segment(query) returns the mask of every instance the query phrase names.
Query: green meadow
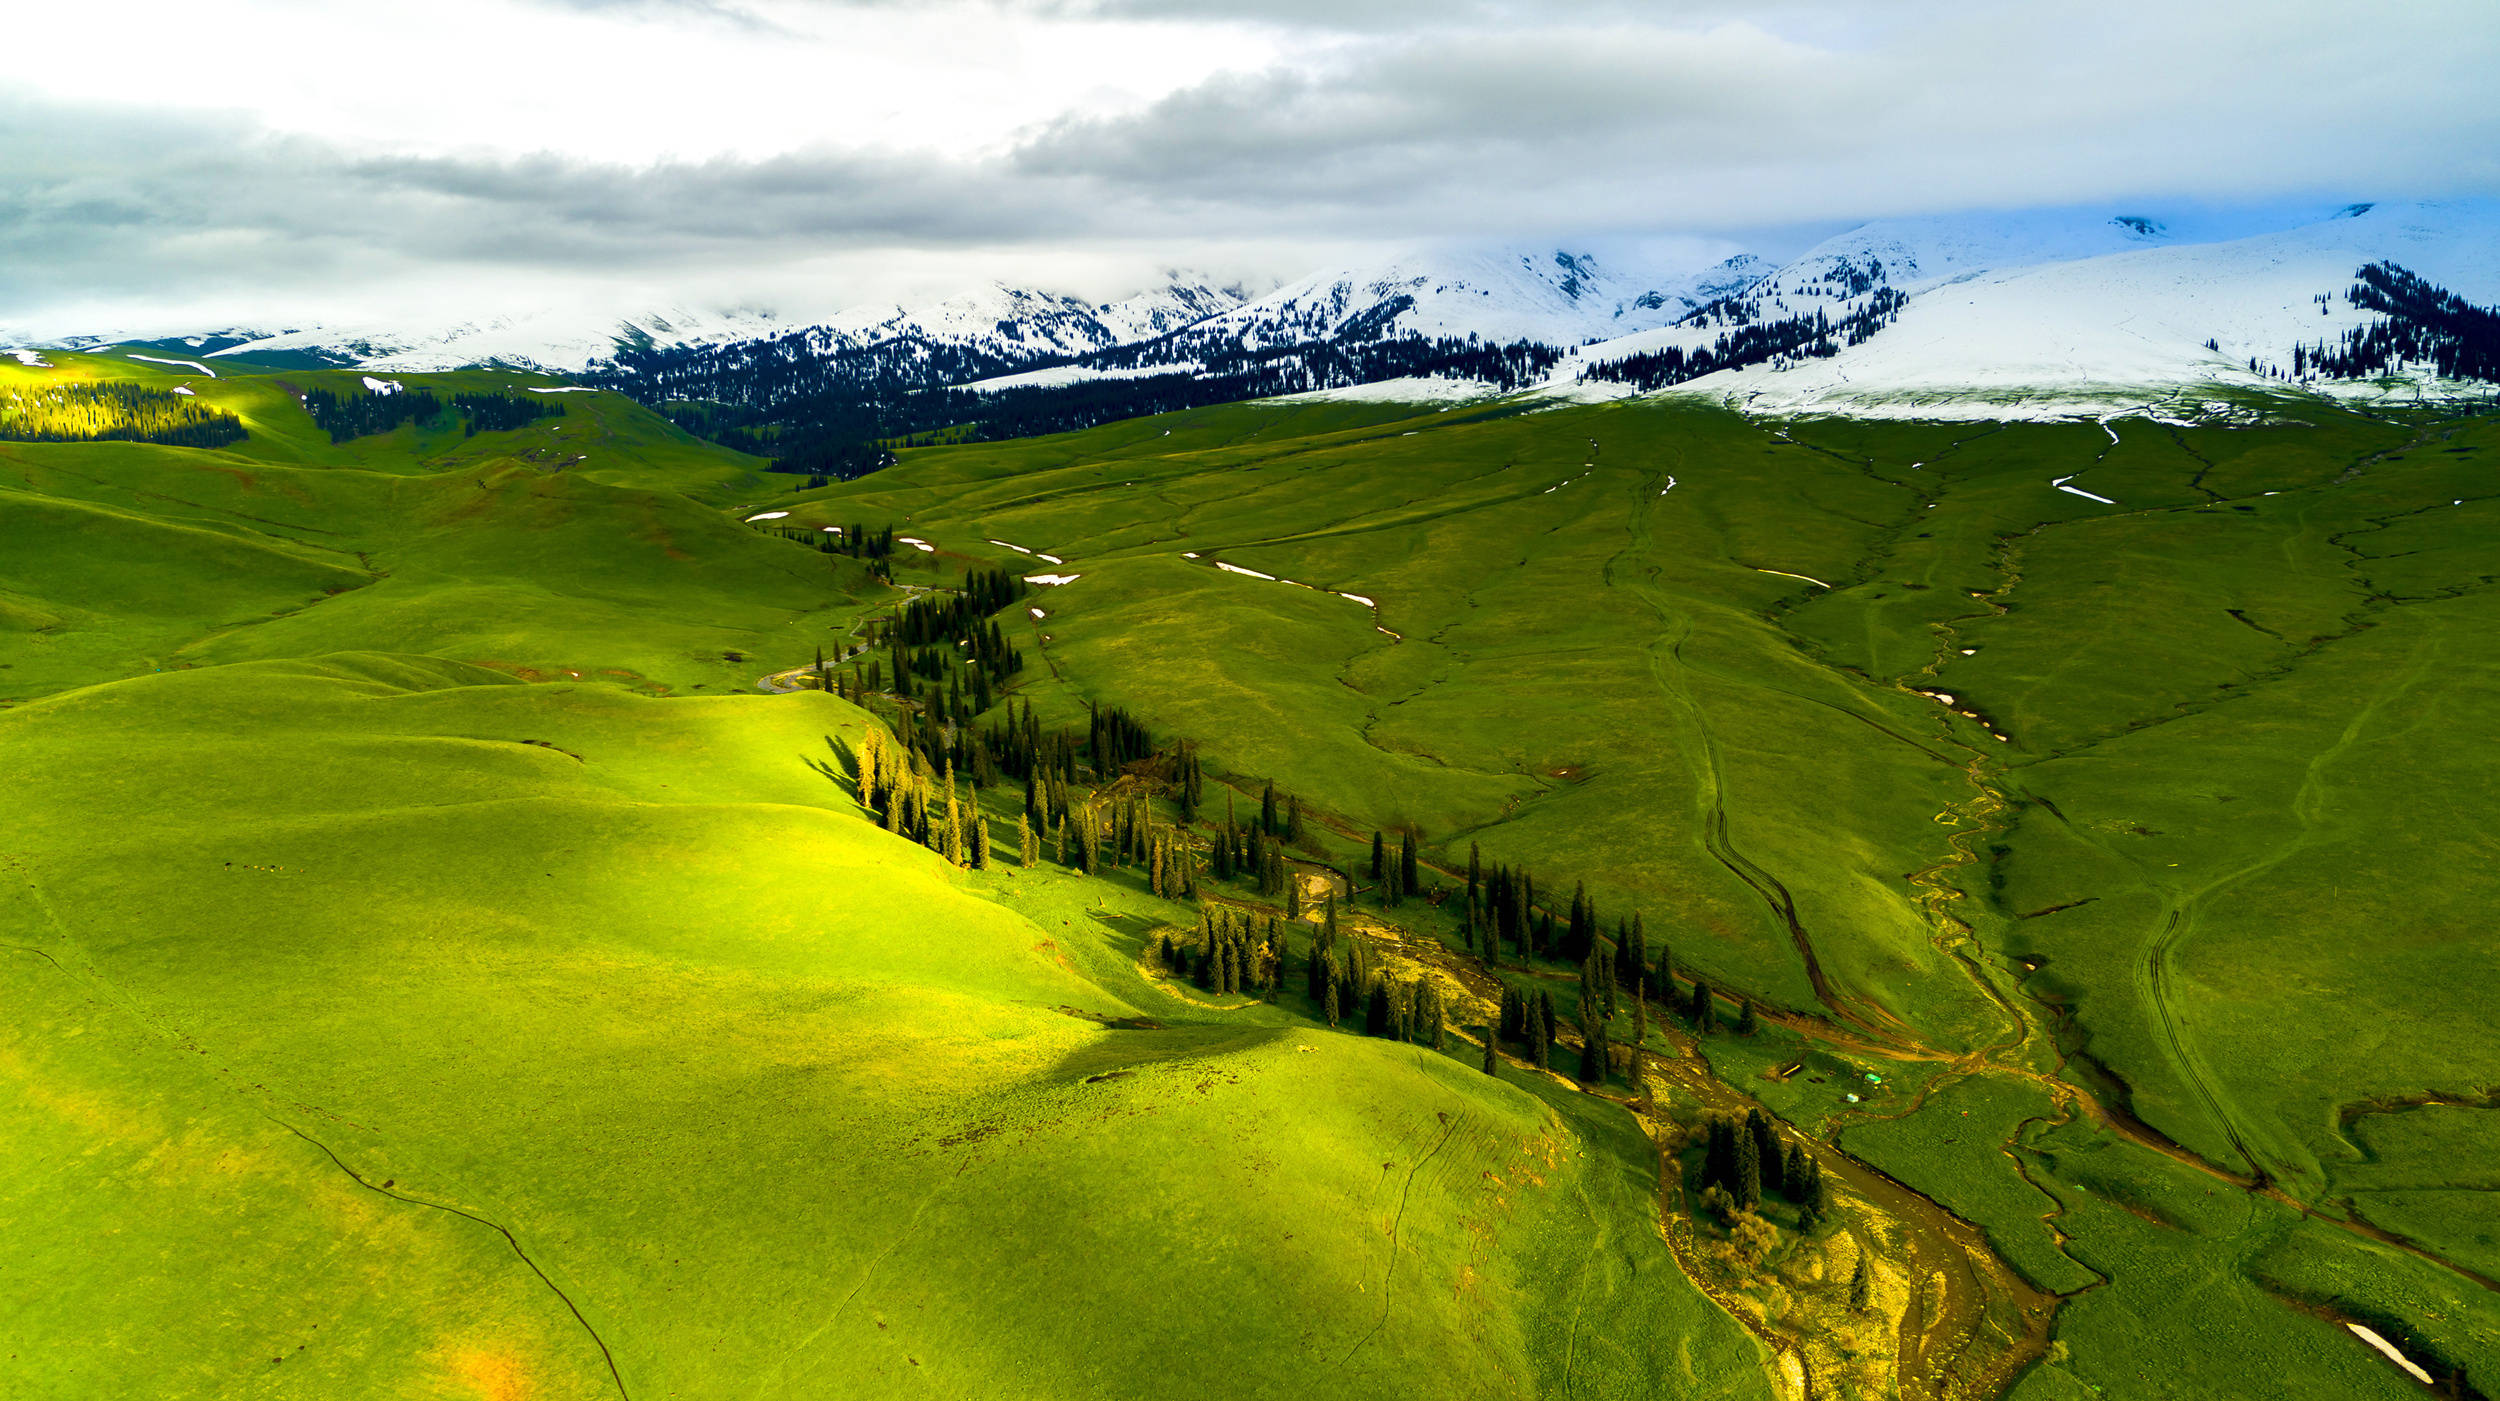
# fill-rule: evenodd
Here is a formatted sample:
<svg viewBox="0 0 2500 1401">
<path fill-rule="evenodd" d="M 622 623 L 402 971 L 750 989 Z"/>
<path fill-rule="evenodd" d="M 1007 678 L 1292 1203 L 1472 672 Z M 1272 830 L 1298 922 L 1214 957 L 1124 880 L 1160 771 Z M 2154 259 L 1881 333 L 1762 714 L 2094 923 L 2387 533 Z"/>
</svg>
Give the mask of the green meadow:
<svg viewBox="0 0 2500 1401">
<path fill-rule="evenodd" d="M 450 418 L 332 444 L 300 399 L 362 376 L 221 365 L 218 379 L 105 354 L 0 368 L 0 390 L 55 379 L 182 385 L 250 430 L 228 448 L 0 442 L 0 1224 L 0 1393 L 37 1397 L 1596 1396 L 2398 1396 L 2423 1390 L 2344 1325 L 2373 1327 L 2460 1397 L 2500 1376 L 2497 1044 L 2486 1034 L 2500 620 L 2492 595 L 2500 421 L 2263 403 L 2264 425 L 1768 423 L 1673 399 L 1595 406 L 1268 401 L 1138 420 L 1062 437 L 904 449 L 897 467 L 812 491 L 603 391 L 513 430 L 466 434 Z M 1192 842 L 1273 785 L 1308 814 L 1301 870 L 1342 872 L 1349 933 L 1449 991 L 1444 1049 L 1330 1027 L 1293 972 L 1273 1000 L 1203 990 L 1152 956 L 1201 918 L 1142 874 L 1015 860 L 1016 781 L 971 796 L 1011 850 L 976 871 L 881 827 L 855 781 L 866 736 L 898 724 L 892 699 L 759 693 L 758 680 L 844 651 L 903 597 L 996 565 L 1051 578 L 998 617 L 1024 661 L 1009 698 L 1082 739 L 1089 707 L 1118 707 L 1198 754 L 1209 779 Z M 1577 969 L 1472 955 L 1459 910 L 1470 854 L 1644 924 L 1650 952 L 1763 1018 L 1751 1036 L 1646 1010 L 1650 1078 L 1582 1088 L 1481 1049 L 1498 976 L 1584 1021 Z M 1703 1117 L 1758 1105 L 1825 1164 L 1836 1206 L 1819 1224 L 1780 1207 L 1764 1245 L 1710 1220 L 1683 1179 Z M 1365 867 L 1373 831 L 1413 834 L 1434 899 L 1384 907 Z M 771 533 L 865 524 L 918 539 L 878 569 Z M 392 376 L 443 396 L 556 386 L 526 375 Z M 1201 877 L 1222 909 L 1285 915 L 1282 899 Z"/>
</svg>

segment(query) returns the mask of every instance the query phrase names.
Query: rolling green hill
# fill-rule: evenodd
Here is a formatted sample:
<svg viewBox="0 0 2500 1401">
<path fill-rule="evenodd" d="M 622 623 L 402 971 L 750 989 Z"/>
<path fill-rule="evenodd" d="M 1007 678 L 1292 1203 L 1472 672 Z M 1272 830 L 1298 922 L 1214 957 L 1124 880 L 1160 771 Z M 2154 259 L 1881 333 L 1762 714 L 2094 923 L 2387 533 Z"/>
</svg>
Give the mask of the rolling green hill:
<svg viewBox="0 0 2500 1401">
<path fill-rule="evenodd" d="M 2488 1120 L 2500 1063 L 2481 1031 L 2494 695 L 2492 419 L 2369 419 L 2285 400 L 2262 428 L 1764 423 L 1690 407 L 1252 403 L 1019 442 L 926 448 L 863 480 L 806 492 L 609 394 L 565 394 L 562 414 L 471 436 L 452 415 L 334 444 L 301 395 L 362 391 L 336 371 L 198 374 L 99 354 L 0 377 L 180 384 L 248 426 L 228 448 L 0 442 L 0 998 L 0 1338 L 7 1395 L 322 1396 L 1915 1396 L 2400 1395 L 2419 1387 L 2341 1325 L 2373 1326 L 2442 1378 L 2500 1376 Z M 964 790 L 1004 849 L 982 870 L 953 865 L 862 805 L 861 755 L 927 723 L 888 695 L 756 694 L 759 679 L 844 653 L 896 605 L 997 565 L 1050 579 L 997 615 L 1024 662 L 1005 703 L 1082 741 L 1093 706 L 1141 720 L 1158 757 L 1078 772 L 1197 851 L 1273 786 L 1305 812 L 1287 896 L 1199 869 L 1199 900 L 1157 898 L 1145 861 L 1080 874 L 1047 838 L 1017 860 L 1018 779 Z M 1564 959 L 1484 952 L 1464 916 L 1469 860 L 1527 871 L 1556 915 L 1583 886 L 1607 935 L 1637 912 L 1674 996 L 1639 1013 Z M 1762 1107 L 1832 1184 L 1819 1222 L 1773 1194 L 1731 1229 L 1701 1199 L 1705 1118 Z M 1448 1032 L 1401 1042 L 1303 995 L 1324 893 L 1389 986 L 1439 989 Z M 1165 971 L 1162 940 L 1197 946 L 1203 910 L 1288 924 L 1285 988 L 1262 999 Z M 1564 1035 L 1546 1075 L 1516 1037 L 1489 1078 L 1482 1048 L 1502 986 L 1550 994 Z M 1417 838 L 1423 893 L 1392 904 L 1366 863 L 1374 831 Z M 910 536 L 887 563 L 816 551 L 757 526 Z M 1591 1022 L 1646 1052 L 1587 1092 L 1570 1081 Z M 1698 978 L 1762 1018 L 1749 1035 L 1683 1016 Z M 398 379 L 445 399 L 545 384 L 468 371 Z M 1177 804 L 1182 741 L 1207 773 L 1194 824 Z"/>
</svg>

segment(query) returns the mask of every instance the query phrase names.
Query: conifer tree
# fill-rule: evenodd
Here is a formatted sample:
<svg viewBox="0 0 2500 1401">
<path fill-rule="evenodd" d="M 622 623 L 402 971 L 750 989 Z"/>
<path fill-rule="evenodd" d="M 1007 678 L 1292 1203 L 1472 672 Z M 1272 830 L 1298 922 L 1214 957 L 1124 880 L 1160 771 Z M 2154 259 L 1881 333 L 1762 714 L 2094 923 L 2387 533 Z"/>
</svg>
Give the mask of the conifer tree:
<svg viewBox="0 0 2500 1401">
<path fill-rule="evenodd" d="M 1471 909 L 1476 896 L 1480 893 L 1483 876 L 1479 846 L 1477 842 L 1470 840 L 1467 880 Z"/>
<path fill-rule="evenodd" d="M 1758 1106 L 1747 1109 L 1746 1130 L 1754 1141 L 1758 1166 L 1758 1187 L 1761 1192 L 1783 1193 L 1784 1155 L 1775 1131 L 1769 1119 Z"/>
<path fill-rule="evenodd" d="M 1265 785 L 1260 822 L 1260 830 L 1265 836 L 1273 837 L 1279 834 L 1281 830 L 1277 797 L 1273 780 Z"/>
<path fill-rule="evenodd" d="M 1731 1191 L 1736 1176 L 1735 1137 L 1730 1120 L 1713 1114 L 1706 1121 L 1706 1143 L 1702 1173 L 1703 1187 L 1717 1187 Z"/>
<path fill-rule="evenodd" d="M 1388 989 L 1385 982 L 1374 982 L 1367 1002 L 1366 1017 L 1366 1033 L 1375 1036 L 1386 1036 L 1391 1029 L 1391 1003 Z"/>
<path fill-rule="evenodd" d="M 1484 1074 L 1498 1078 L 1499 1072 L 1499 1062 L 1498 1039 L 1492 1028 L 1488 1027 L 1484 1038 L 1482 1070 Z"/>
<path fill-rule="evenodd" d="M 1398 884 L 1401 896 L 1413 896 L 1420 892 L 1418 873 L 1418 857 L 1416 841 L 1412 831 L 1402 834 Z"/>
<path fill-rule="evenodd" d="M 1758 1140 L 1750 1133 L 1739 1130 L 1735 1135 L 1735 1179 L 1730 1191 L 1740 1206 L 1750 1209 L 1760 1204 L 1762 1182 Z"/>
<path fill-rule="evenodd" d="M 1737 1034 L 1750 1037 L 1759 1031 L 1759 1020 L 1755 1006 L 1748 997 L 1740 1002 L 1740 1013 L 1734 1028 Z"/>
<path fill-rule="evenodd" d="M 1288 798 L 1284 838 L 1288 844 L 1298 845 L 1304 838 L 1301 809 L 1298 797 Z"/>
<path fill-rule="evenodd" d="M 1849 1284 L 1849 1306 L 1852 1311 L 1862 1313 L 1866 1311 L 1871 1301 L 1871 1283 L 1866 1248 L 1861 1244 L 1857 1261 Z"/>
<path fill-rule="evenodd" d="M 1374 832 L 1368 878 L 1376 882 L 1384 880 L 1387 867 L 1384 836 L 1379 830 Z"/>
<path fill-rule="evenodd" d="M 1578 1077 L 1581 1083 L 1592 1088 L 1602 1086 L 1607 1078 L 1610 1043 L 1602 1021 L 1588 1016 L 1583 1022 L 1583 1045 Z"/>
<path fill-rule="evenodd" d="M 1710 986 L 1706 979 L 1696 978 L 1688 1010 L 1688 1017 L 1698 1034 L 1708 1034 L 1716 1030 L 1716 1016 L 1715 1003 Z"/>
<path fill-rule="evenodd" d="M 1341 1017 L 1341 1009 L 1338 979 L 1331 975 L 1323 991 L 1323 1005 L 1325 1018 L 1332 1029 L 1338 1027 Z"/>
<path fill-rule="evenodd" d="M 1636 981 L 1633 1000 L 1634 1021 L 1629 1062 L 1629 1081 L 1635 1095 L 1646 1095 L 1645 1046 L 1647 1032 L 1645 999 L 1642 995 L 1642 985 Z"/>
</svg>

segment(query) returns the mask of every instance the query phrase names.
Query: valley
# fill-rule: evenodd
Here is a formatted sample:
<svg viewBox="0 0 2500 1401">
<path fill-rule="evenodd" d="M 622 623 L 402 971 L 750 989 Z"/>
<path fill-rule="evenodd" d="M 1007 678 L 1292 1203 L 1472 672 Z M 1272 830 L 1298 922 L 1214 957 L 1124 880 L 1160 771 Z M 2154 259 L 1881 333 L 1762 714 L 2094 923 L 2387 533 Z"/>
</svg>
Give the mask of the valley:
<svg viewBox="0 0 2500 1401">
<path fill-rule="evenodd" d="M 333 441 L 307 396 L 364 394 L 360 372 L 57 351 L 0 369 L 0 391 L 108 381 L 170 391 L 243 427 L 231 443 L 0 442 L 0 941 L 11 964 L 0 1075 L 10 1394 L 585 1396 L 938 1394 L 1907 1397 L 2419 1393 L 2359 1323 L 2459 1397 L 2500 1368 L 2485 1146 L 2498 1066 L 2480 1030 L 2492 611 L 2490 413 L 2242 390 L 2213 421 L 1950 422 L 1751 416 L 1687 398 L 1305 396 L 1199 408 L 1051 436 L 900 447 L 886 469 L 812 486 L 605 391 L 551 395 L 535 418 L 493 402 L 566 385 L 504 369 L 396 376 L 441 411 Z M 1725 1203 L 1709 1123 L 1752 1111 L 1821 1181 Z M 904 616 L 978 593 L 989 612 L 901 643 Z"/>
</svg>

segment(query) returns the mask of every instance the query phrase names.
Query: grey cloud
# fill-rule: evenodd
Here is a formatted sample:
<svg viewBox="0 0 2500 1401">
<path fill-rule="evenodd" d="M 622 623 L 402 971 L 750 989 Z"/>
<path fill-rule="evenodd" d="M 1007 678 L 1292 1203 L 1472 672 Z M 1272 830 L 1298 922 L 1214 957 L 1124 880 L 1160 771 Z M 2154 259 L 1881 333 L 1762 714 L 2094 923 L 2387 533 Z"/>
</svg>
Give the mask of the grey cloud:
<svg viewBox="0 0 2500 1401">
<path fill-rule="evenodd" d="M 1677 8 L 1682 27 L 1628 22 L 1625 11 L 1575 10 L 1572 24 L 1531 23 L 1524 7 L 1486 0 L 1419 28 L 1354 29 L 1402 13 L 1402 0 L 1345 0 L 1333 37 L 1270 71 L 1225 73 L 1126 115 L 1046 122 L 1006 150 L 970 160 L 894 151 L 622 166 L 561 157 L 379 157 L 218 121 L 0 101 L 0 321 L 82 296 L 289 288 L 488 270 L 609 271 L 659 277 L 841 254 L 927 258 L 958 250 L 1182 249 L 1219 240 L 1283 243 L 1749 228 L 1892 214 L 2120 199 L 2366 198 L 2489 192 L 2500 184 L 2500 110 L 2483 93 L 2500 41 L 2488 8 L 2433 0 L 2360 27 L 2331 5 L 2104 6 L 2093 29 L 2033 8 L 1895 7 L 1873 28 L 1861 15 L 1788 5 L 1760 24 L 1723 22 L 1718 8 Z M 1226 12 L 1291 23 L 1301 0 L 1228 0 Z M 1087 14 L 1154 15 L 1158 0 L 1098 0 Z"/>
</svg>

